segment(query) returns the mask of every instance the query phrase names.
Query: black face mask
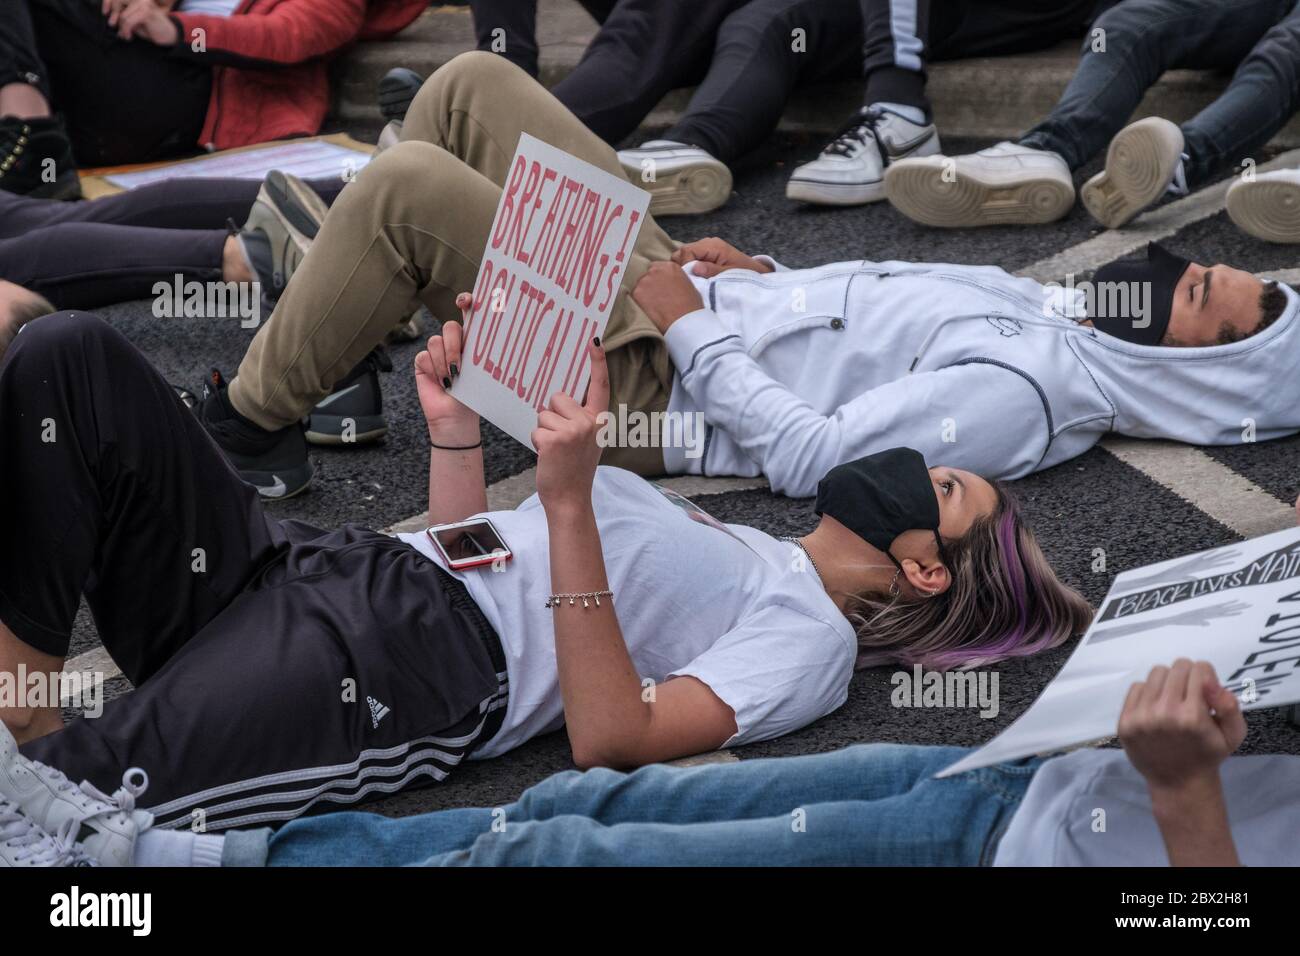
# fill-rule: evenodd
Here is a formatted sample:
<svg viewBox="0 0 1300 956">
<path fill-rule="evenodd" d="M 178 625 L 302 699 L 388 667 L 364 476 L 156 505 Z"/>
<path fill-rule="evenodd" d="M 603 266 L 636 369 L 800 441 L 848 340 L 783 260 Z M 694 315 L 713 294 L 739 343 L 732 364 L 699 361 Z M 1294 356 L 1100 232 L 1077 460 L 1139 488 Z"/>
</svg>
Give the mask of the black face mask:
<svg viewBox="0 0 1300 956">
<path fill-rule="evenodd" d="M 830 516 L 888 556 L 901 571 L 901 563 L 889 552 L 894 540 L 903 532 L 914 529 L 932 530 L 942 559 L 947 564 L 947 557 L 938 531 L 940 520 L 939 507 L 926 463 L 921 453 L 909 448 L 894 448 L 836 466 L 819 483 L 815 508 L 817 514 Z"/>
<path fill-rule="evenodd" d="M 1171 317 L 1176 286 L 1190 264 L 1190 260 L 1172 254 L 1157 243 L 1148 244 L 1146 260 L 1123 260 L 1105 265 L 1096 271 L 1092 281 L 1099 292 L 1090 317 L 1095 327 L 1108 334 L 1139 345 L 1159 345 L 1166 333 Z M 1132 304 L 1144 299 L 1147 311 L 1145 315 L 1136 314 Z M 1109 288 L 1109 294 L 1099 294 Z M 1122 289 L 1126 294 L 1117 294 Z"/>
</svg>

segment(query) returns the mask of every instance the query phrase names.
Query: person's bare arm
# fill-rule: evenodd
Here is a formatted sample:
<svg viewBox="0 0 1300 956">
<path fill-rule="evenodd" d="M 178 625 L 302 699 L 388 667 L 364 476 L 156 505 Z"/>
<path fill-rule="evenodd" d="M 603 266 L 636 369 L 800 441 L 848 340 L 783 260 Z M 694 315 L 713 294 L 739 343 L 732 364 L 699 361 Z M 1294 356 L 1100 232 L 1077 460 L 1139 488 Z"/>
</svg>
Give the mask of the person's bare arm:
<svg viewBox="0 0 1300 956">
<path fill-rule="evenodd" d="M 1220 778 L 1220 764 L 1239 746 L 1247 731 L 1238 699 L 1221 685 L 1210 663 L 1178 659 L 1171 668 L 1155 667 L 1144 682 L 1137 682 L 1129 689 L 1117 731 L 1130 761 L 1146 780 L 1153 808 L 1172 866 L 1239 866 Z"/>
<path fill-rule="evenodd" d="M 446 322 L 440 335 L 431 337 L 425 350 L 417 354 L 415 362 L 417 389 L 432 446 L 430 451 L 428 520 L 430 524 L 452 523 L 487 510 L 487 504 L 479 416 L 454 398 L 448 390 L 459 373 L 464 333 L 463 323 Z M 472 306 L 472 299 L 467 292 L 456 297 L 465 323 Z"/>
<path fill-rule="evenodd" d="M 734 712 L 703 683 L 689 676 L 669 681 L 646 694 L 626 646 L 617 617 L 617 594 L 612 598 L 563 600 L 553 609 L 556 653 L 567 730 L 576 764 L 584 768 L 596 766 L 631 767 L 718 748 L 736 732 Z M 609 586 L 599 532 L 591 499 L 592 485 L 601 450 L 596 441 L 598 412 L 608 409 L 609 379 L 603 350 L 594 343 L 590 348 L 592 375 L 586 401 L 582 404 L 559 392 L 540 414 L 532 439 L 538 453 L 537 488 L 548 522 L 552 589 L 555 594 L 581 594 L 607 590 Z"/>
</svg>

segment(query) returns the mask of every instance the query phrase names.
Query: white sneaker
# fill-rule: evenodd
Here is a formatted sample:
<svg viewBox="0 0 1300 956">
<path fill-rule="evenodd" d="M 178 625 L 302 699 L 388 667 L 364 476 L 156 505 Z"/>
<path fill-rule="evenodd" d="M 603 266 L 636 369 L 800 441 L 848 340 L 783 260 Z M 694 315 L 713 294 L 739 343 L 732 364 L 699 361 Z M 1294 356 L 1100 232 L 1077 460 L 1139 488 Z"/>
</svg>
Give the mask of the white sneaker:
<svg viewBox="0 0 1300 956">
<path fill-rule="evenodd" d="M 1226 196 L 1227 211 L 1232 221 L 1245 232 L 1267 242 L 1292 244 L 1300 243 L 1300 168 L 1264 173 L 1257 173 L 1253 181 L 1237 180 L 1229 189 Z"/>
<path fill-rule="evenodd" d="M 994 225 L 1047 223 L 1061 218 L 1071 210 L 1076 195 L 1068 164 L 1057 153 L 1005 142 L 972 154 L 949 157 L 940 155 L 900 161 L 887 169 L 885 183 L 887 197 L 892 206 L 909 218 L 925 225 L 951 228 Z"/>
<path fill-rule="evenodd" d="M 732 190 L 732 174 L 726 165 L 701 148 L 669 140 L 647 141 L 637 148 L 618 151 L 617 156 L 629 180 L 652 193 L 649 210 L 651 216 L 682 214 L 701 214 L 715 209 L 727 202 Z"/>
<path fill-rule="evenodd" d="M 885 197 L 883 180 L 886 167 L 907 157 L 929 156 L 939 152 L 940 141 L 934 124 L 918 124 L 882 106 L 866 107 L 838 133 L 817 159 L 796 168 L 788 181 L 786 195 L 789 199 L 825 205 L 856 205 L 879 201 Z"/>
<path fill-rule="evenodd" d="M 136 767 L 123 774 L 123 787 L 109 797 L 87 782 L 76 787 L 63 773 L 20 755 L 15 740 L 7 728 L 0 724 L 0 799 L 13 804 L 32 822 L 47 833 L 61 833 L 66 826 L 80 842 L 86 854 L 100 866 L 127 866 L 131 864 L 137 837 L 152 827 L 153 815 L 135 808 L 135 802 L 148 786 L 147 774 Z"/>
<path fill-rule="evenodd" d="M 73 839 L 75 825 L 70 821 L 65 824 L 58 836 L 52 836 L 42 829 L 10 802 L 0 799 L 0 867 L 64 867 L 95 866 L 94 862 Z"/>
<path fill-rule="evenodd" d="M 1170 121 L 1157 117 L 1149 117 L 1131 124 L 1115 135 L 1108 148 L 1105 169 L 1088 180 L 1081 189 L 1081 198 L 1089 213 L 1099 222 L 1109 228 L 1118 228 L 1126 224 L 1168 192 L 1186 193 L 1186 185 L 1177 181 L 1181 168 L 1184 139 L 1180 129 Z"/>
</svg>

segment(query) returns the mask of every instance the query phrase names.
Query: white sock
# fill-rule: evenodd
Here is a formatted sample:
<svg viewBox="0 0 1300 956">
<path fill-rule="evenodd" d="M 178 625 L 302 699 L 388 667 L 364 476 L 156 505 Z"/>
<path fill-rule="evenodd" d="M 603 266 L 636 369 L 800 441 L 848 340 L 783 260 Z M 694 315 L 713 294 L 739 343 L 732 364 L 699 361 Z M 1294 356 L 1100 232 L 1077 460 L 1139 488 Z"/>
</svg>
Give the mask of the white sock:
<svg viewBox="0 0 1300 956">
<path fill-rule="evenodd" d="M 917 107 L 908 105 L 886 102 L 879 102 L 870 105 L 886 109 L 903 117 L 915 124 L 921 126 L 927 125 L 925 114 L 923 110 Z"/>
<path fill-rule="evenodd" d="M 133 860 L 134 866 L 147 867 L 199 867 L 220 866 L 224 842 L 224 836 L 201 834 L 186 831 L 150 830 L 139 836 L 135 846 Z"/>
</svg>

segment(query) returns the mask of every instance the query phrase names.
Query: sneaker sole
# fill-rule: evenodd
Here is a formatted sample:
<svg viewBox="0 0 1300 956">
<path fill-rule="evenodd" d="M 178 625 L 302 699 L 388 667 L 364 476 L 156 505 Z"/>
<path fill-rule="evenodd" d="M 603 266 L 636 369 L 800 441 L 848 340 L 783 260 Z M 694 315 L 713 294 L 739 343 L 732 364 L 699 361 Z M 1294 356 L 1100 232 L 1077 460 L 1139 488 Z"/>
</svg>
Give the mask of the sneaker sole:
<svg viewBox="0 0 1300 956">
<path fill-rule="evenodd" d="M 1165 193 L 1179 162 L 1184 144 L 1181 132 L 1174 124 L 1155 116 L 1129 125 L 1113 138 L 1107 152 L 1105 169 L 1088 180 L 1081 189 L 1081 198 L 1088 212 L 1100 223 L 1108 228 L 1120 228 L 1153 204 Z"/>
<path fill-rule="evenodd" d="M 403 68 L 396 68 L 381 78 L 378 89 L 378 103 L 381 114 L 386 121 L 403 120 L 413 100 L 425 81 L 420 75 L 411 70 Z"/>
<path fill-rule="evenodd" d="M 272 472 L 241 470 L 239 474 L 242 480 L 256 489 L 260 497 L 270 500 L 283 500 L 294 497 L 308 488 L 314 476 L 314 469 L 309 460 L 304 465 L 289 469 Z"/>
<path fill-rule="evenodd" d="M 926 225 L 945 228 L 957 228 L 1002 225 L 1032 225 L 1053 222 L 1067 214 L 1073 206 L 1075 197 L 1073 186 L 1056 179 L 1033 177 L 1014 183 L 990 183 L 968 174 L 955 176 L 950 182 L 943 178 L 944 166 L 937 164 L 906 164 L 887 167 L 885 178 L 885 192 L 892 206 L 911 220 Z"/>
<path fill-rule="evenodd" d="M 1239 181 L 1228 190 L 1225 207 L 1232 222 L 1249 235 L 1267 242 L 1283 244 L 1300 244 L 1300 182 L 1258 180 L 1254 182 Z"/>
<path fill-rule="evenodd" d="M 292 180 L 280 171 L 274 169 L 268 175 L 262 187 L 274 213 L 286 228 L 296 245 L 305 253 L 318 234 L 328 208 L 316 193 L 296 179 Z"/>
<path fill-rule="evenodd" d="M 787 199 L 821 205 L 844 206 L 862 205 L 881 201 L 886 198 L 883 180 L 870 183 L 837 183 L 793 178 L 787 182 L 786 193 Z"/>
<path fill-rule="evenodd" d="M 386 421 L 382 416 L 343 416 L 311 414 L 305 436 L 310 444 L 335 447 L 370 444 L 384 437 L 388 429 Z M 344 422 L 349 420 L 353 422 L 354 436 L 349 442 L 343 440 Z"/>
<path fill-rule="evenodd" d="M 671 215 L 695 215 L 709 212 L 723 205 L 731 195 L 733 180 L 729 168 L 718 160 L 683 160 L 679 164 L 671 162 L 658 166 L 655 182 L 644 182 L 641 178 L 642 172 L 639 163 L 622 163 L 625 173 L 631 181 L 651 194 L 649 211 L 652 216 Z"/>
</svg>

